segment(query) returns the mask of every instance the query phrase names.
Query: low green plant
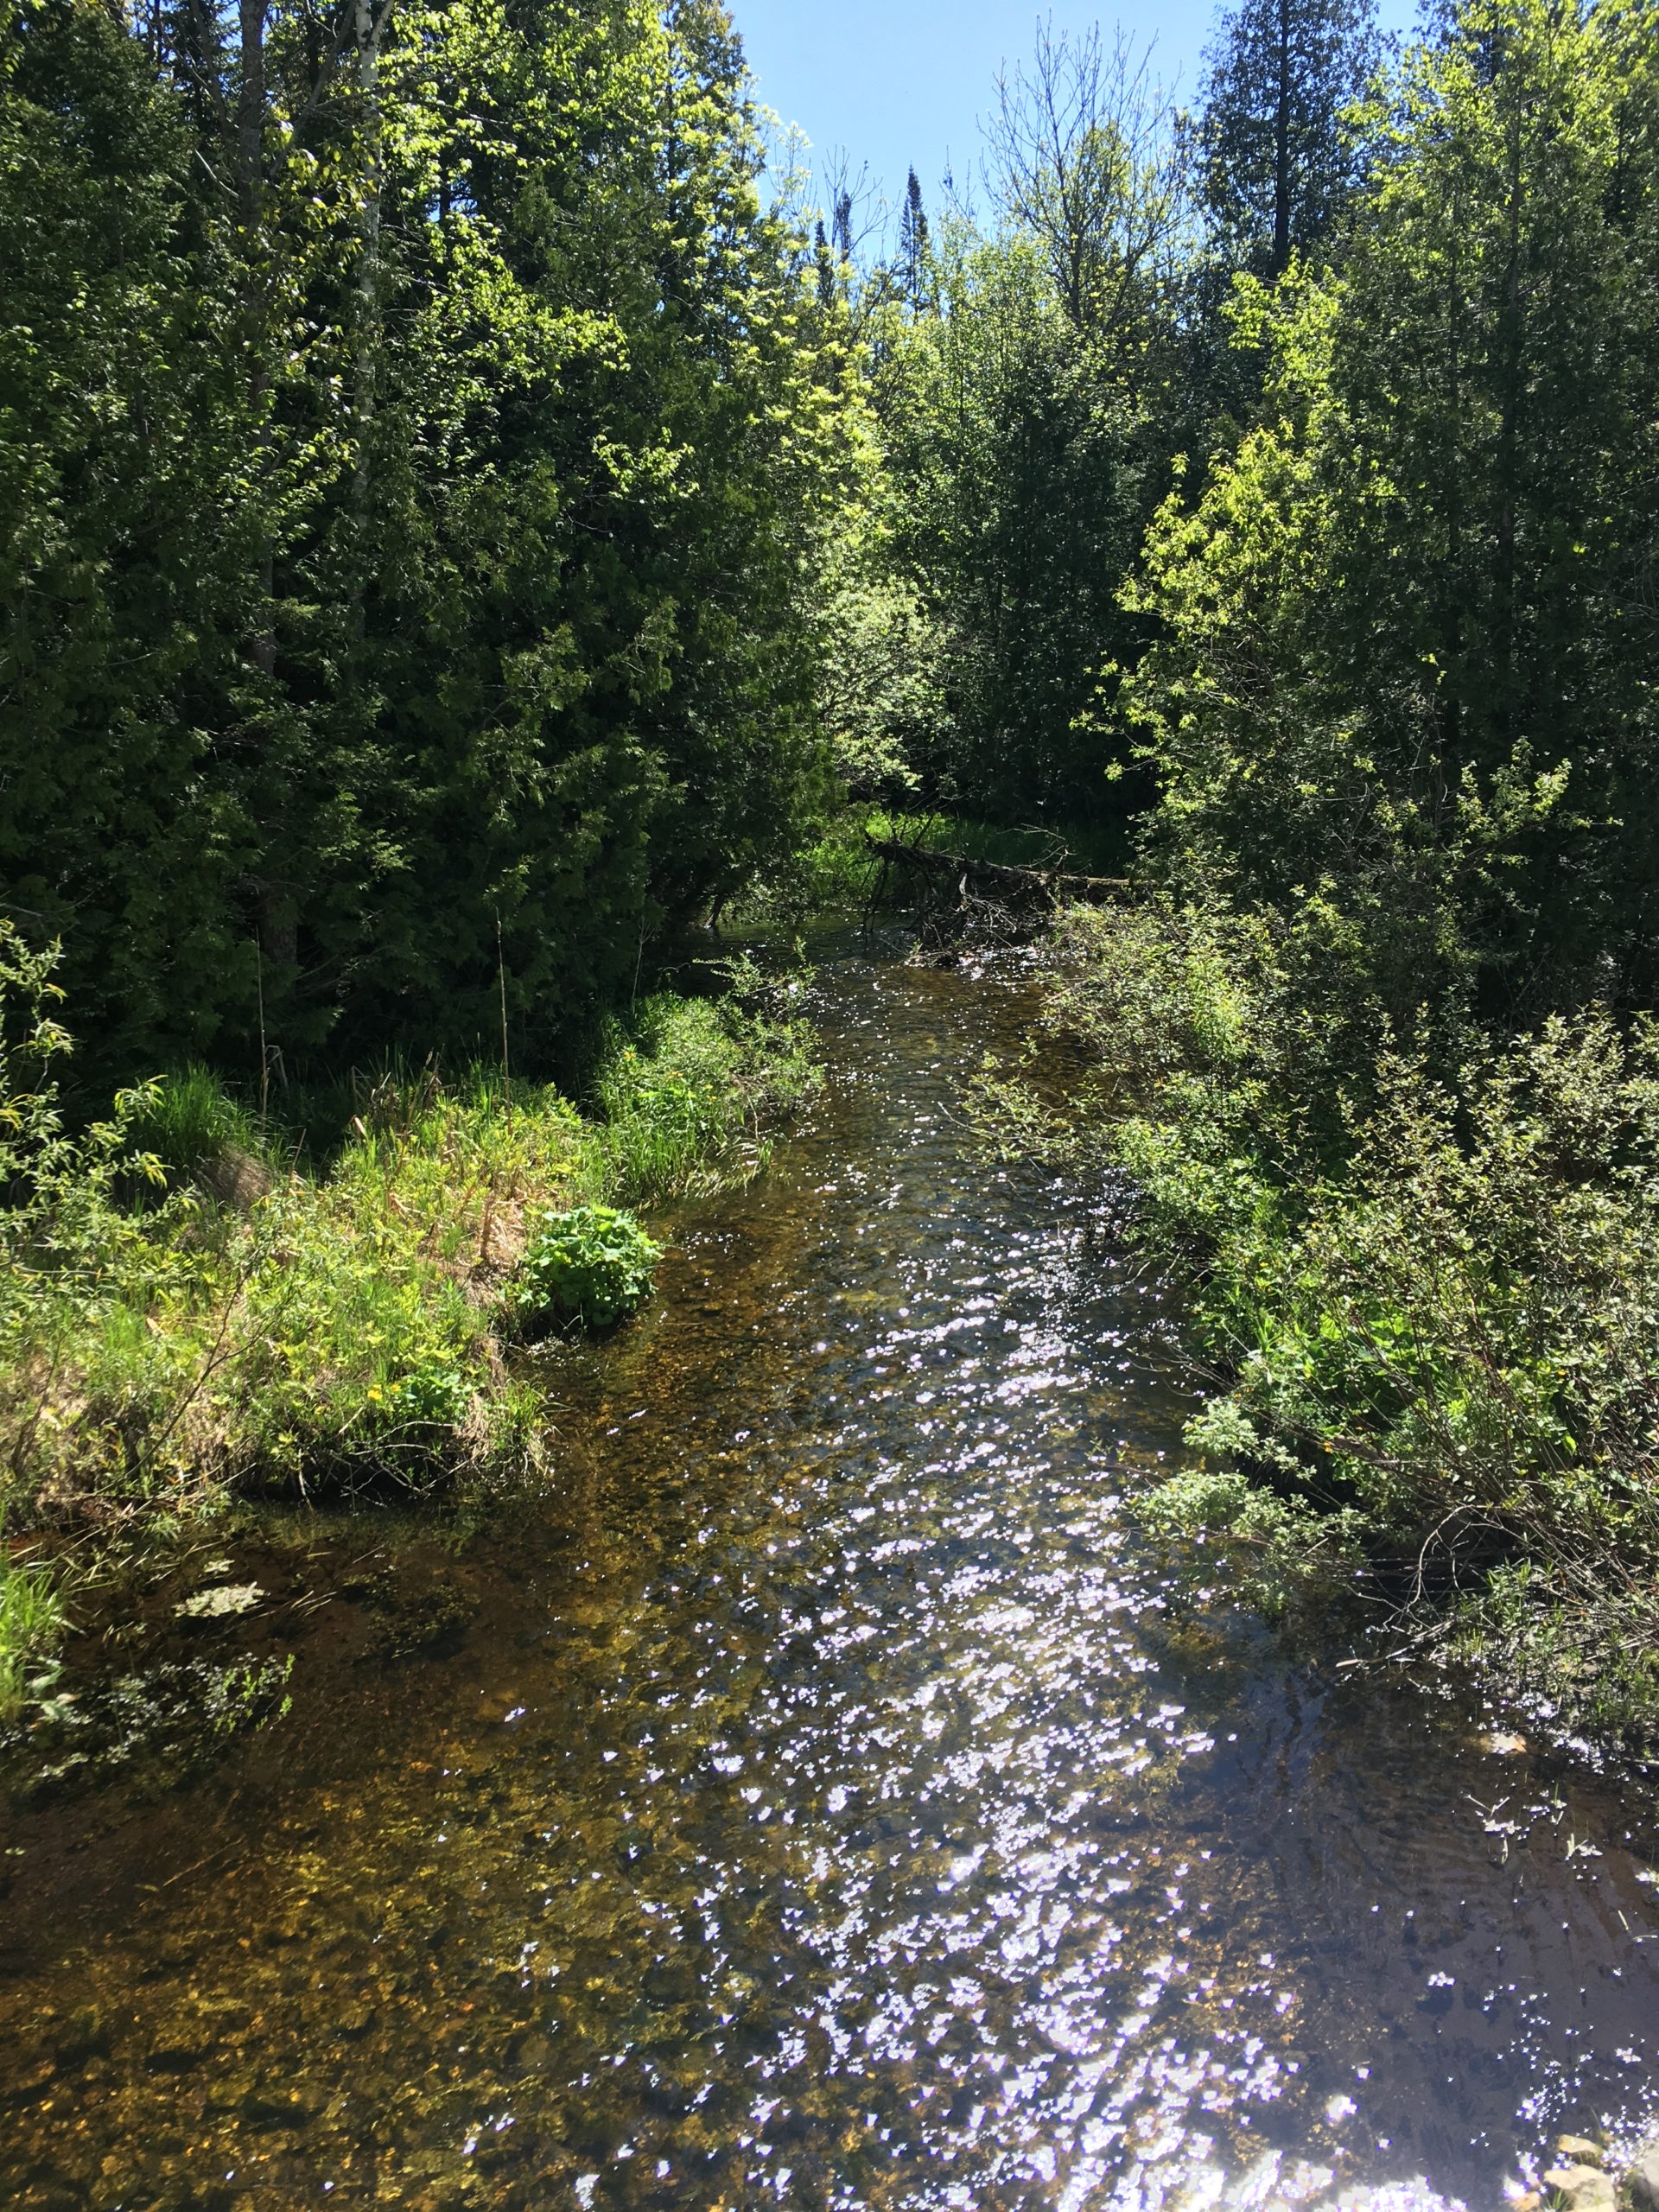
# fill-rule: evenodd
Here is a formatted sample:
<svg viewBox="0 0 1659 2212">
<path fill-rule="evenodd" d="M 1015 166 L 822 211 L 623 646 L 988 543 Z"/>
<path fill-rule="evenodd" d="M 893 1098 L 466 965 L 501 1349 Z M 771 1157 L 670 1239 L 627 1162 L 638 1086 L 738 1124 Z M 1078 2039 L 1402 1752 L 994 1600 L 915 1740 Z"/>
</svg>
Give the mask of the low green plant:
<svg viewBox="0 0 1659 2212">
<path fill-rule="evenodd" d="M 649 997 L 609 1026 L 594 1093 L 602 1117 L 594 1182 L 594 1198 L 639 1205 L 683 1196 L 754 1172 L 768 1157 L 770 1132 L 817 1082 L 808 1027 L 802 1015 L 807 982 L 799 970 L 768 976 L 750 958 L 726 963 L 726 993 L 718 998 L 687 999 L 664 995 Z"/>
<path fill-rule="evenodd" d="M 735 964 L 724 1000 L 648 999 L 607 1039 L 588 1116 L 554 1090 L 478 1071 L 448 1082 L 432 1066 L 391 1071 L 354 1090 L 349 1133 L 325 1170 L 295 1141 L 253 1149 L 257 1130 L 211 1076 L 194 1069 L 123 1095 L 110 1119 L 77 1135 L 66 1130 L 52 1074 L 69 1040 L 54 1018 L 53 960 L 0 931 L 0 1496 L 26 1524 L 135 1526 L 161 1516 L 212 1511 L 235 1490 L 305 1497 L 429 1487 L 460 1474 L 494 1483 L 539 1465 L 544 1452 L 536 1395 L 505 1372 L 504 1334 L 561 1317 L 604 1327 L 648 1294 L 657 1246 L 620 1207 L 747 1176 L 765 1158 L 771 1126 L 815 1079 L 799 1007 L 804 983 Z M 7 1583 L 3 1634 L 16 1691 L 32 1639 L 51 1638 L 50 1585 L 30 1570 Z"/>
<path fill-rule="evenodd" d="M 660 1249 L 628 1211 L 598 1205 L 582 1206 L 543 1218 L 533 1230 L 510 1294 L 512 1309 L 524 1327 L 559 1319 L 576 1320 L 590 1329 L 607 1328 L 636 1310 L 651 1296 Z"/>
<path fill-rule="evenodd" d="M 0 1722 L 13 1719 L 26 1701 L 31 1677 L 48 1658 L 65 1630 L 66 1613 L 62 1596 L 49 1571 L 41 1564 L 13 1561 L 3 1547 L 3 1526 L 0 1523 Z"/>
</svg>

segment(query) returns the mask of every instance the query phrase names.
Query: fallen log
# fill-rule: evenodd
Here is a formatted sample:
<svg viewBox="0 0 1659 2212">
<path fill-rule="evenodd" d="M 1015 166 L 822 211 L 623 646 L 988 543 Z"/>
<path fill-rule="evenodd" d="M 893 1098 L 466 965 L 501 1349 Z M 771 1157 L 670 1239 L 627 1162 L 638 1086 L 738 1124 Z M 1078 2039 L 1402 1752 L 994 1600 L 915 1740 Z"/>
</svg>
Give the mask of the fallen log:
<svg viewBox="0 0 1659 2212">
<path fill-rule="evenodd" d="M 884 862 L 908 869 L 942 888 L 953 886 L 958 901 L 969 896 L 1010 904 L 1039 903 L 1052 906 L 1072 901 L 1098 905 L 1131 895 L 1132 887 L 1127 880 L 1043 870 L 982 861 L 928 847 L 877 837 L 866 831 L 867 842 Z"/>
</svg>

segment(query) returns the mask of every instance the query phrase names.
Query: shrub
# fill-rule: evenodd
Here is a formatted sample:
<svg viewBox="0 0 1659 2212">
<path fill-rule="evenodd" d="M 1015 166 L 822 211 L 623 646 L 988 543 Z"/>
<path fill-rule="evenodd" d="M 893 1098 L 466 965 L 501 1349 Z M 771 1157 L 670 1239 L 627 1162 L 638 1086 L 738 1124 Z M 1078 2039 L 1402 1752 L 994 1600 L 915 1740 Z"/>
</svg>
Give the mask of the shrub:
<svg viewBox="0 0 1659 2212">
<path fill-rule="evenodd" d="M 512 1306 L 524 1326 L 558 1319 L 579 1320 L 588 1328 L 607 1328 L 635 1310 L 652 1294 L 659 1249 L 627 1211 L 601 1205 L 587 1205 L 544 1218 L 532 1234 L 511 1294 Z"/>
<path fill-rule="evenodd" d="M 980 1111 L 1006 1147 L 1105 1156 L 1140 1191 L 1139 1231 L 1186 1267 L 1192 1334 L 1214 1360 L 1219 1387 L 1186 1436 L 1203 1466 L 1162 1486 L 1147 1510 L 1155 1525 L 1225 1540 L 1243 1564 L 1243 1592 L 1270 1610 L 1349 1578 L 1361 1558 L 1400 1570 L 1392 1586 L 1427 1618 L 1456 1618 L 1466 1645 L 1501 1656 L 1512 1681 L 1543 1685 L 1584 1721 L 1659 1730 L 1659 1681 L 1622 1661 L 1638 1618 L 1650 1643 L 1659 1630 L 1659 1025 L 1591 1012 L 1498 1045 L 1427 1016 L 1408 1050 L 1379 1023 L 1362 1050 L 1364 991 L 1356 985 L 1341 1048 L 1310 1031 L 1306 953 L 1317 918 L 1236 919 L 1152 903 L 1135 911 L 1072 917 L 1053 946 L 1045 1024 L 1084 1048 L 1087 1071 L 1059 1108 L 1015 1077 L 982 1084 Z"/>
</svg>

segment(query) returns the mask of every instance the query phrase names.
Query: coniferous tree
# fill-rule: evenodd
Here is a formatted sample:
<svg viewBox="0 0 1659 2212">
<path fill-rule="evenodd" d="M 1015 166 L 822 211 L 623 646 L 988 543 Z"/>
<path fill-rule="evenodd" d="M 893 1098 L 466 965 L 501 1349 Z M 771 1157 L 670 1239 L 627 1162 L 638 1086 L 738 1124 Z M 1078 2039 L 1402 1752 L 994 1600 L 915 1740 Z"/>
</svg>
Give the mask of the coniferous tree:
<svg viewBox="0 0 1659 2212">
<path fill-rule="evenodd" d="M 901 295 L 914 311 L 922 311 L 928 299 L 927 266 L 929 232 L 919 181 L 912 167 L 908 172 L 906 195 L 900 218 L 897 275 Z"/>
<path fill-rule="evenodd" d="M 816 220 L 814 233 L 814 256 L 817 276 L 817 295 L 820 307 L 826 310 L 833 308 L 837 295 L 836 270 L 823 219 Z"/>
<path fill-rule="evenodd" d="M 1209 53 L 1201 131 L 1203 195 L 1225 254 L 1235 264 L 1276 277 L 1293 253 L 1324 240 L 1358 181 L 1363 163 L 1344 131 L 1342 116 L 1363 93 L 1378 57 L 1374 0 L 1243 0 L 1224 20 Z"/>
<path fill-rule="evenodd" d="M 1440 44 L 1414 52 L 1373 124 L 1387 152 L 1356 212 L 1341 267 L 1244 289 L 1240 304 L 1271 364 L 1263 414 L 1190 511 L 1172 500 L 1149 535 L 1141 604 L 1160 631 L 1132 687 L 1159 757 L 1161 848 L 1189 883 L 1283 913 L 1309 901 L 1343 952 L 1338 995 L 1363 971 L 1397 1023 L 1471 987 L 1487 1013 L 1570 1004 L 1599 992 L 1647 1001 L 1653 989 L 1659 875 L 1649 791 L 1655 771 L 1653 559 L 1659 348 L 1653 304 L 1659 245 L 1659 71 L 1646 18 L 1528 0 L 1473 0 L 1452 14 Z"/>
<path fill-rule="evenodd" d="M 0 0 L 0 907 L 53 938 L 105 1071 L 128 1077 L 191 1054 L 247 1065 L 262 1030 L 286 1068 L 404 1043 L 465 1053 L 499 1020 L 499 944 L 526 1057 L 553 1052 L 636 975 L 642 942 L 785 859 L 817 801 L 815 552 L 836 500 L 858 498 L 856 395 L 818 359 L 810 245 L 767 208 L 740 43 L 712 0 L 596 0 L 509 12 L 494 0 L 380 0 L 324 17 L 302 0 L 242 0 L 233 11 L 180 0 L 137 35 L 112 11 L 74 0 Z"/>
<path fill-rule="evenodd" d="M 831 244 L 837 262 L 850 264 L 854 256 L 853 222 L 853 196 L 850 189 L 838 189 L 835 196 L 832 212 Z"/>
</svg>

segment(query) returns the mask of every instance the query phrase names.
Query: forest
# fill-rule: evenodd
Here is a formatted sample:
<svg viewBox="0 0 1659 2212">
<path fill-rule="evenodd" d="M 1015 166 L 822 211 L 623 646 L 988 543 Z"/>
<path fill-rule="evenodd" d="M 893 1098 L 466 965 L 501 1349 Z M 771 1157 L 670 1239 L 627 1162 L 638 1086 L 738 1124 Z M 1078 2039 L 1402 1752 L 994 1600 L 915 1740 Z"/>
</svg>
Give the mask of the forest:
<svg viewBox="0 0 1659 2212">
<path fill-rule="evenodd" d="M 998 1063 L 974 1091 L 984 1143 L 1114 1179 L 1129 1236 L 1182 1282 L 1207 1400 L 1147 1520 L 1235 1549 L 1259 1605 L 1285 1617 L 1359 1585 L 1602 1733 L 1644 1732 L 1659 1704 L 1659 1030 L 1655 1027 L 1659 443 L 1659 36 L 1624 0 L 1436 0 L 1409 41 L 1384 42 L 1364 0 L 1243 0 L 1217 17 L 1201 85 L 1178 102 L 1126 39 L 1046 28 L 996 86 L 974 177 L 883 213 L 844 168 L 818 176 L 758 109 L 736 24 L 715 0 L 4 0 L 0 29 L 0 1440 L 13 1548 L 0 1577 L 0 1702 L 16 1707 L 64 1618 L 53 1545 L 248 1490 L 294 1493 L 534 1453 L 499 1345 L 556 1197 L 626 1243 L 626 1206 L 750 1170 L 813 1077 L 798 984 L 728 963 L 723 996 L 664 988 L 725 915 L 783 930 L 861 887 L 868 828 L 1121 879 L 1121 897 L 1057 914 L 1039 948 L 1040 1029 L 1068 1039 L 1082 1072 L 1063 1104 Z"/>
</svg>

